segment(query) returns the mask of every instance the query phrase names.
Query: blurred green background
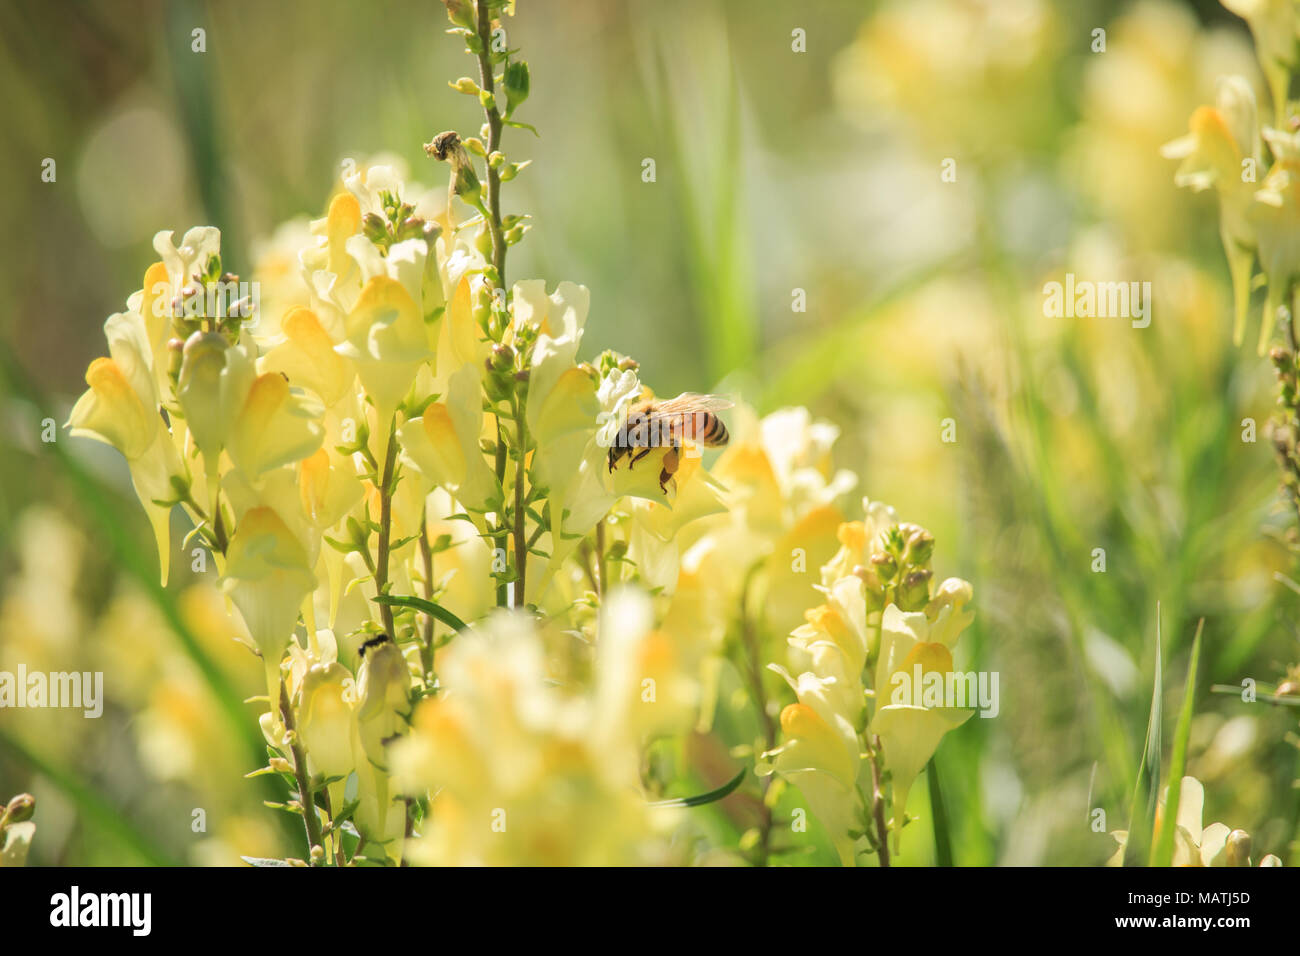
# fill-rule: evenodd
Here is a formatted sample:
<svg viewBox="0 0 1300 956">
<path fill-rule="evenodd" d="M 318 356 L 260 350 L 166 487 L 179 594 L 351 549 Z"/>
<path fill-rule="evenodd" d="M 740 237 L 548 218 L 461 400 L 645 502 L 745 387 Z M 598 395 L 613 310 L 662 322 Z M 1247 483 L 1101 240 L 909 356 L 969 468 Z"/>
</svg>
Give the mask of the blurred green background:
<svg viewBox="0 0 1300 956">
<path fill-rule="evenodd" d="M 1246 26 L 1214 3 L 919 0 L 888 2 L 521 2 L 507 33 L 533 70 L 526 117 L 542 135 L 508 129 L 504 152 L 534 164 L 505 189 L 504 213 L 531 213 L 535 229 L 510 255 L 509 278 L 573 279 L 593 291 L 583 357 L 610 346 L 635 357 L 657 392 L 728 390 L 763 412 L 800 404 L 842 429 L 835 464 L 860 474 L 859 493 L 888 501 L 939 538 L 938 571 L 974 582 L 978 620 L 962 664 L 1001 672 L 1002 713 L 949 734 L 938 755 L 957 864 L 1100 864 L 1115 842 L 1088 827 L 1088 807 L 1105 809 L 1108 829 L 1124 828 L 1150 703 L 1157 601 L 1162 605 L 1165 714 L 1176 714 L 1196 620 L 1207 621 L 1188 770 L 1206 784 L 1206 816 L 1252 832 L 1256 849 L 1297 863 L 1296 711 L 1209 694 L 1211 683 L 1272 682 L 1295 658 L 1299 597 L 1273 577 L 1295 572 L 1265 429 L 1273 378 L 1264 361 L 1230 346 L 1229 295 L 1213 197 L 1179 192 L 1158 146 L 1180 135 L 1222 72 L 1243 73 L 1264 97 Z M 149 534 L 118 455 L 90 442 L 40 442 L 42 420 L 64 421 L 89 361 L 105 351 L 100 325 L 140 283 L 156 230 L 218 224 L 226 266 L 245 277 L 282 222 L 321 217 L 344 160 L 394 155 L 428 188 L 445 182 L 420 145 L 447 127 L 475 135 L 482 115 L 446 82 L 473 72 L 438 3 L 19 3 L 0 6 L 0 75 L 8 106 L 0 169 L 7 185 L 0 248 L 5 365 L 0 411 L 0 668 L 103 670 L 111 675 L 106 716 L 93 722 L 56 710 L 0 712 L 0 796 L 30 788 L 41 807 L 32 863 L 235 862 L 239 853 L 273 856 L 295 846 L 297 827 L 260 806 L 274 791 L 241 777 L 260 753 L 251 709 L 238 702 L 257 688 L 256 667 L 230 637 L 221 602 L 181 566 L 167 595 L 156 589 Z M 1041 286 L 1064 276 L 1153 282 L 1154 318 L 1146 330 L 1121 320 L 1044 318 Z M 935 850 L 918 836 L 902 862 L 931 863 Z M 44 158 L 57 161 L 57 182 L 40 181 Z M 1244 418 L 1258 422 L 1259 441 L 1242 442 Z M 193 29 L 206 30 L 206 53 L 191 51 Z M 206 832 L 192 831 L 192 809 L 206 810 Z M 1092 571 L 1094 548 L 1106 549 L 1106 573 Z M 642 182 L 643 159 L 655 159 L 656 182 Z M 794 29 L 806 30 L 806 52 L 791 51 Z M 939 441 L 949 417 L 958 441 Z"/>
</svg>

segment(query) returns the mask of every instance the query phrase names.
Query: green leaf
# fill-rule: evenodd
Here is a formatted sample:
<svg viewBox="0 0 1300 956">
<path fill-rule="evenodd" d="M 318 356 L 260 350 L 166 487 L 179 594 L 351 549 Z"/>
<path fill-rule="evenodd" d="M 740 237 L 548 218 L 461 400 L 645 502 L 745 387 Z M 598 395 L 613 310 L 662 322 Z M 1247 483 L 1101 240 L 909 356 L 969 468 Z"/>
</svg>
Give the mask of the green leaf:
<svg viewBox="0 0 1300 956">
<path fill-rule="evenodd" d="M 467 629 L 468 625 L 453 613 L 438 604 L 418 597 L 406 595 L 379 595 L 372 599 L 377 603 L 390 606 L 413 608 L 430 615 L 458 631 Z"/>
<path fill-rule="evenodd" d="M 937 753 L 928 762 L 927 771 L 927 779 L 931 809 L 933 833 L 937 865 L 945 867 L 953 867 L 953 860 L 950 825 L 939 777 L 939 770 L 937 766 Z"/>
<path fill-rule="evenodd" d="M 511 120 L 503 120 L 504 125 L 517 128 L 525 129 L 531 132 L 540 139 L 540 134 L 535 127 L 530 124 L 520 122 Z"/>
<path fill-rule="evenodd" d="M 1193 714 L 1196 683 L 1204 619 L 1197 626 L 1189 663 L 1183 701 L 1175 731 L 1169 771 L 1169 789 L 1160 830 L 1151 854 L 1150 865 L 1154 867 L 1168 867 L 1172 863 L 1176 822 L 1181 794 L 1181 782 L 1185 767 L 1188 742 Z"/>
<path fill-rule="evenodd" d="M 691 807 L 704 805 L 724 799 L 738 788 L 747 773 L 747 768 L 743 768 L 729 782 L 712 791 L 692 797 L 676 798 L 652 802 L 647 805 L 656 808 Z"/>
<path fill-rule="evenodd" d="M 1138 865 L 1147 855 L 1145 850 L 1153 832 L 1155 811 L 1159 797 L 1161 748 L 1162 698 L 1163 693 L 1161 660 L 1162 644 L 1160 606 L 1158 601 L 1154 664 L 1153 692 L 1146 735 L 1141 759 L 1135 781 L 1123 861 L 1125 866 Z M 1139 817 L 1139 806 L 1145 803 L 1145 811 Z"/>
<path fill-rule="evenodd" d="M 282 859 L 275 859 L 245 856 L 240 856 L 241 860 L 253 867 L 288 867 L 289 863 Z"/>
</svg>

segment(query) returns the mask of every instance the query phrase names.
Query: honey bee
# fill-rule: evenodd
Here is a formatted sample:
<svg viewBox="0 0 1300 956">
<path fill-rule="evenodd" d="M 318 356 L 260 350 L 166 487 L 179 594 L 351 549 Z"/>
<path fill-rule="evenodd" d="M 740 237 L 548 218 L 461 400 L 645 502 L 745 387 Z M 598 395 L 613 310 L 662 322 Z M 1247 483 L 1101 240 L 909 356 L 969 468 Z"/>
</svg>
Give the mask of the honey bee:
<svg viewBox="0 0 1300 956">
<path fill-rule="evenodd" d="M 659 477 L 660 489 L 667 495 L 666 485 L 678 469 L 682 440 L 687 439 L 708 447 L 724 446 L 729 440 L 728 431 L 716 412 L 732 407 L 734 403 L 721 397 L 687 392 L 668 400 L 644 400 L 631 406 L 610 447 L 608 461 L 611 473 L 622 457 L 629 455 L 629 470 L 655 448 L 667 448 Z"/>
</svg>

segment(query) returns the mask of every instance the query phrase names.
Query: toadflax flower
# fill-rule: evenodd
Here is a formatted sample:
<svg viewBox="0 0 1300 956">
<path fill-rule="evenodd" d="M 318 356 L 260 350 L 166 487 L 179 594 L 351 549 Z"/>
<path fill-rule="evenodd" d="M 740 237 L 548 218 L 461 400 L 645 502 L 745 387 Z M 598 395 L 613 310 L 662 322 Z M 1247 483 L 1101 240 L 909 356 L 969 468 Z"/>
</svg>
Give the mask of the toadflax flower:
<svg viewBox="0 0 1300 956">
<path fill-rule="evenodd" d="M 312 591 L 316 584 L 306 549 L 273 508 L 264 505 L 251 508 L 241 515 L 229 544 L 225 576 L 220 584 L 238 608 L 263 660 L 273 726 L 279 729 L 280 662 L 292 636 L 304 600 Z"/>
<path fill-rule="evenodd" d="M 874 686 L 876 706 L 868 731 L 881 739 L 885 764 L 892 773 L 895 850 L 910 787 L 935 752 L 944 734 L 966 722 L 974 710 L 932 704 L 923 697 L 921 705 L 910 701 L 893 679 L 898 674 L 945 675 L 954 671 L 951 650 L 973 616 L 963 610 L 972 593 L 969 583 L 952 578 L 941 585 L 937 594 L 924 611 L 902 612 L 894 603 L 885 608 L 881 623 L 880 646 Z"/>
<path fill-rule="evenodd" d="M 129 312 L 112 315 L 104 325 L 111 357 L 94 359 L 86 371 L 87 390 L 73 406 L 66 425 L 74 436 L 88 437 L 116 447 L 126 458 L 134 487 L 153 528 L 158 549 L 162 581 L 165 586 L 169 568 L 170 541 L 169 537 L 170 511 L 178 493 L 177 482 L 183 487 L 188 477 L 159 410 L 159 401 L 152 356 L 143 319 L 138 313 Z"/>
<path fill-rule="evenodd" d="M 1243 338 L 1250 292 L 1250 280 L 1257 240 L 1251 216 L 1256 172 L 1260 165 L 1260 146 L 1255 96 L 1250 84 L 1241 76 L 1228 76 L 1219 79 L 1215 107 L 1201 106 L 1191 115 L 1188 134 L 1165 145 L 1160 152 L 1167 158 L 1183 160 L 1175 175 L 1175 183 L 1197 192 L 1214 186 L 1219 198 L 1221 238 L 1228 261 L 1234 296 L 1233 340 L 1239 346 Z M 1265 335 L 1271 332 L 1271 315 L 1265 313 Z"/>
</svg>

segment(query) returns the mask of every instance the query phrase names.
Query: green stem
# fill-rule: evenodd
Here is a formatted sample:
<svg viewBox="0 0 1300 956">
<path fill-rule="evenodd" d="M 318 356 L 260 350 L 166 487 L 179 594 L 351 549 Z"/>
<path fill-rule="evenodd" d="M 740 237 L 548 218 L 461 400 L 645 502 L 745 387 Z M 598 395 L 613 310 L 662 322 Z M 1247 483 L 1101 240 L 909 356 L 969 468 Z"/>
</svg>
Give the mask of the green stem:
<svg viewBox="0 0 1300 956">
<path fill-rule="evenodd" d="M 518 456 L 514 486 L 514 523 L 513 536 L 515 555 L 516 575 L 513 606 L 521 609 L 524 605 L 526 589 L 528 547 L 526 531 L 527 514 L 524 503 L 525 492 L 527 447 L 524 398 L 512 399 L 513 414 L 515 418 Z"/>
<path fill-rule="evenodd" d="M 486 218 L 492 242 L 492 261 L 503 289 L 505 287 L 505 272 L 506 246 L 500 212 L 500 178 L 498 170 L 489 164 L 486 170 L 486 202 L 488 214 Z M 479 85 L 484 92 L 495 95 L 495 85 L 491 55 L 491 21 L 487 0 L 476 0 L 476 25 L 479 42 L 479 52 L 477 56 L 480 74 Z M 487 119 L 488 133 L 487 152 L 489 156 L 499 149 L 503 123 L 499 109 L 495 105 L 483 108 Z"/>
<path fill-rule="evenodd" d="M 882 783 L 881 765 L 879 757 L 880 749 L 879 737 L 874 737 L 871 742 L 870 762 L 872 773 L 872 811 L 877 833 L 877 850 L 880 866 L 887 869 L 890 865 L 890 854 L 888 842 L 889 835 L 885 814 L 885 799 Z M 898 820 L 894 824 L 900 827 L 902 821 Z"/>
<path fill-rule="evenodd" d="M 433 597 L 433 556 L 428 537 L 427 514 L 422 511 L 419 544 L 424 580 L 423 590 L 425 599 L 431 601 Z M 434 662 L 434 617 L 427 612 L 424 616 L 421 637 L 421 661 L 427 687 L 431 686 Z"/>
<path fill-rule="evenodd" d="M 291 748 L 294 775 L 297 783 L 308 844 L 308 861 L 311 862 L 311 850 L 318 845 L 324 848 L 319 819 L 307 771 L 306 757 L 294 726 L 292 710 L 286 687 L 281 680 L 279 706 Z"/>
<path fill-rule="evenodd" d="M 396 430 L 396 415 L 394 415 L 390 426 L 383 472 L 380 483 L 380 497 L 381 509 L 379 537 L 374 572 L 377 594 L 386 594 L 388 584 L 392 515 L 392 481 L 397 449 Z M 381 618 L 385 631 L 392 640 L 396 641 L 392 608 L 381 604 Z"/>
<path fill-rule="evenodd" d="M 506 451 L 500 417 L 498 414 L 496 422 L 495 469 L 498 485 L 504 490 L 507 459 Z M 498 555 L 505 555 L 507 533 L 501 516 L 497 516 L 493 558 L 494 564 Z M 496 593 L 496 606 L 505 607 L 508 603 L 508 585 L 498 578 Z"/>
</svg>

